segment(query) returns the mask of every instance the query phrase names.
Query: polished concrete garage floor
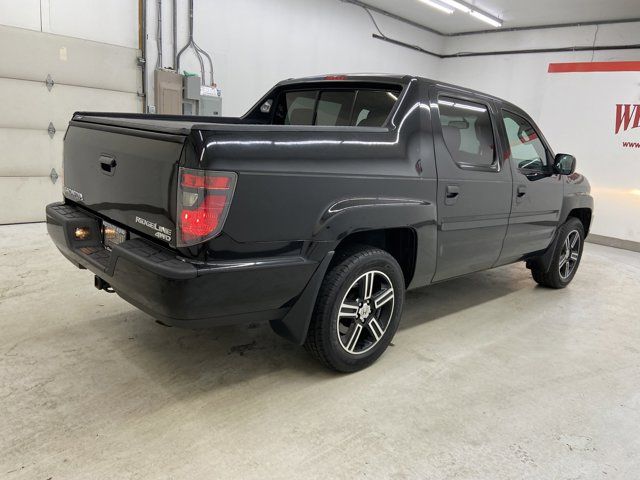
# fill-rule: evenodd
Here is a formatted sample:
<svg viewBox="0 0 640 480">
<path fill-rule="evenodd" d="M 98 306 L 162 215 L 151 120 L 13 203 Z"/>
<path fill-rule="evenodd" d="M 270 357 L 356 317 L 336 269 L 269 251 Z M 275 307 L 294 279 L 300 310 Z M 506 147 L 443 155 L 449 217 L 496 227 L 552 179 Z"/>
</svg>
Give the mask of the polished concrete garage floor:
<svg viewBox="0 0 640 480">
<path fill-rule="evenodd" d="M 410 293 L 403 322 L 387 354 L 369 370 L 352 375 L 331 374 L 302 351 L 271 333 L 268 326 L 230 327 L 207 331 L 189 331 L 162 327 L 114 295 L 95 291 L 91 273 L 74 269 L 53 247 L 42 224 L 0 227 L 0 478 L 48 479 L 361 478 L 402 479 L 637 479 L 640 471 L 640 254 L 588 244 L 578 276 L 568 290 L 554 291 L 536 287 L 524 265 L 509 266 Z"/>
</svg>

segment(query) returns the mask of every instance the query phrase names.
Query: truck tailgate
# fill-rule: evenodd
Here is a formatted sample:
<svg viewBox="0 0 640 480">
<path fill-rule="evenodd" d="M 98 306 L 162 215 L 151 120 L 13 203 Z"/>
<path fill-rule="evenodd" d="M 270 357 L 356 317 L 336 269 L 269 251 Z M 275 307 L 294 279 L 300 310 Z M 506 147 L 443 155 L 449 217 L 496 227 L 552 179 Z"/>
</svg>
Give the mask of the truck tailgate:
<svg viewBox="0 0 640 480">
<path fill-rule="evenodd" d="M 132 230 L 151 236 L 171 245 L 175 245 L 176 182 L 178 166 L 187 135 L 188 129 L 174 129 L 174 133 L 158 132 L 132 127 L 116 126 L 94 122 L 86 123 L 72 121 L 66 135 L 64 145 L 64 197 Z"/>
</svg>

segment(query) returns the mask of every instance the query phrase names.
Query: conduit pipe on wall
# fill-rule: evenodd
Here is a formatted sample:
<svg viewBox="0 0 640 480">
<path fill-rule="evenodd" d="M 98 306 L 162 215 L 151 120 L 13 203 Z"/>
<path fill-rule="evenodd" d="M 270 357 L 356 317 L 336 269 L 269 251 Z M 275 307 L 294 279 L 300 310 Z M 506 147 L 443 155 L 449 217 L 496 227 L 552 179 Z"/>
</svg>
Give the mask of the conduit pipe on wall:
<svg viewBox="0 0 640 480">
<path fill-rule="evenodd" d="M 174 70 L 178 71 L 177 60 L 177 0 L 172 0 L 172 53 L 173 51 L 172 58 L 173 66 Z"/>
<path fill-rule="evenodd" d="M 339 0 L 344 3 L 348 3 L 385 16 L 412 26 L 435 34 L 444 37 L 451 37 L 482 34 L 490 34 L 508 32 L 513 32 L 530 30 L 547 29 L 590 26 L 599 25 L 608 25 L 640 22 L 640 17 L 634 17 L 618 19 L 588 21 L 550 24 L 505 28 L 497 28 L 489 30 L 479 30 L 451 33 L 447 33 L 439 31 L 390 12 L 381 8 L 370 5 L 360 0 Z"/>
<path fill-rule="evenodd" d="M 213 66 L 213 62 L 211 56 L 196 44 L 193 38 L 193 0 L 189 0 L 189 19 L 188 42 L 180 51 L 177 55 L 176 64 L 176 70 L 180 71 L 180 56 L 190 47 L 192 47 L 200 63 L 202 84 L 206 85 L 205 76 L 205 69 L 202 55 L 204 55 L 208 60 L 210 68 L 210 77 L 211 85 L 214 85 Z"/>
<path fill-rule="evenodd" d="M 438 35 L 447 37 L 471 34 L 475 32 L 467 32 L 456 34 L 445 34 L 421 25 L 365 3 L 358 0 L 340 0 L 345 3 L 349 3 L 360 7 L 368 14 L 378 34 L 372 34 L 373 38 L 416 51 L 442 59 L 482 56 L 545 53 L 591 51 L 640 49 L 640 44 L 631 44 L 596 46 L 594 36 L 594 44 L 586 46 L 574 46 L 551 48 L 509 50 L 470 52 L 459 52 L 451 54 L 442 54 L 425 49 L 417 45 L 410 44 L 387 36 L 382 32 L 371 12 L 376 12 L 394 19 L 431 32 Z M 571 26 L 577 26 L 624 23 L 633 22 L 640 22 L 640 19 L 626 19 L 595 22 L 588 22 L 568 24 L 558 24 L 533 27 L 523 27 L 507 29 L 499 29 L 488 31 L 479 31 L 478 34 L 499 33 L 505 31 L 513 31 L 549 28 L 561 28 Z"/>
<path fill-rule="evenodd" d="M 439 54 L 425 49 L 421 47 L 403 42 L 383 35 L 373 34 L 373 38 L 424 53 L 442 59 L 487 56 L 523 54 L 548 53 L 569 52 L 592 51 L 621 50 L 636 49 L 640 49 L 640 44 L 618 45 L 592 46 L 594 45 L 549 48 L 511 50 L 488 51 L 476 52 L 460 52 L 452 54 Z"/>
<path fill-rule="evenodd" d="M 157 54 L 156 69 L 162 68 L 162 51 L 163 47 L 162 34 L 162 0 L 157 0 L 157 25 L 156 36 Z"/>
<path fill-rule="evenodd" d="M 138 60 L 138 63 L 141 69 L 142 79 L 141 92 L 139 96 L 142 97 L 143 103 L 143 113 L 147 112 L 148 101 L 147 96 L 148 89 L 147 87 L 146 64 L 146 39 L 147 35 L 146 28 L 146 20 L 147 16 L 146 9 L 146 0 L 139 0 L 139 30 L 140 34 L 139 43 L 139 47 L 141 51 L 141 55 Z"/>
</svg>

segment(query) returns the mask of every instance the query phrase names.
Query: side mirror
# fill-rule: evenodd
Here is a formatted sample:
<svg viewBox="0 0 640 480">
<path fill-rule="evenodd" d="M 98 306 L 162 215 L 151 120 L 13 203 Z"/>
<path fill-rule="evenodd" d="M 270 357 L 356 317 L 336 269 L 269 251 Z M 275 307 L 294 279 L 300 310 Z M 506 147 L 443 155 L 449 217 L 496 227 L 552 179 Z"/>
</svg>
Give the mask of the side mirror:
<svg viewBox="0 0 640 480">
<path fill-rule="evenodd" d="M 559 174 L 564 175 L 570 175 L 574 173 L 576 169 L 576 158 L 572 155 L 560 153 L 556 155 L 553 163 L 554 171 Z"/>
</svg>

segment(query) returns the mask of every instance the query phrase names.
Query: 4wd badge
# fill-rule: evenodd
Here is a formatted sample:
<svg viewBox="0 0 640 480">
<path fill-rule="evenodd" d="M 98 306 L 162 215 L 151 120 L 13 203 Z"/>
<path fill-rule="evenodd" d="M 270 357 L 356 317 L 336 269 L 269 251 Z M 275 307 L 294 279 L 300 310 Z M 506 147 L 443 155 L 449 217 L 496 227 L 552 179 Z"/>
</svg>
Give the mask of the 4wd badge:
<svg viewBox="0 0 640 480">
<path fill-rule="evenodd" d="M 155 222 L 136 216 L 135 218 L 135 222 L 148 228 L 154 231 L 153 235 L 157 238 L 161 239 L 165 241 L 170 242 L 172 237 L 172 229 L 159 225 Z"/>
</svg>

